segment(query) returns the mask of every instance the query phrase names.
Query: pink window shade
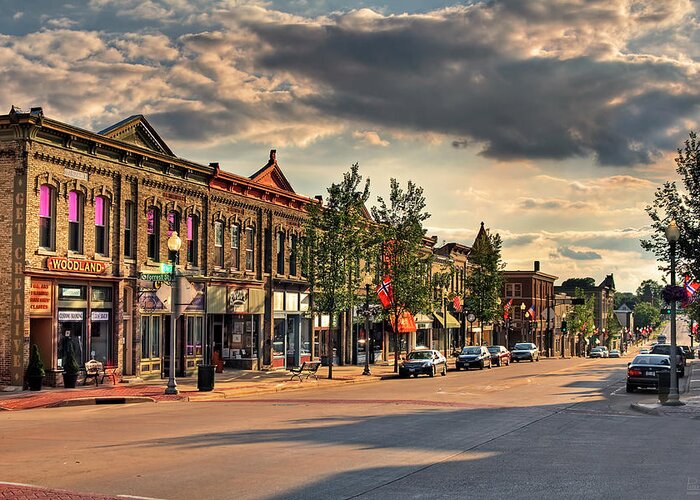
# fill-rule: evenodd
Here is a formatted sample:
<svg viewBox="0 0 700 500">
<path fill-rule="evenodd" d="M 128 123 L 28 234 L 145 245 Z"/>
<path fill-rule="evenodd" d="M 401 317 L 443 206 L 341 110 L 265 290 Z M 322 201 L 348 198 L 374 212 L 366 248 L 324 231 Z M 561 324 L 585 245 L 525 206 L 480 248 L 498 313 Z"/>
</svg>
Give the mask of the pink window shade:
<svg viewBox="0 0 700 500">
<path fill-rule="evenodd" d="M 51 217 L 51 187 L 46 185 L 40 185 L 40 206 L 39 213 L 40 217 Z"/>
<path fill-rule="evenodd" d="M 193 231 L 194 221 L 192 216 L 188 216 L 187 221 L 187 240 L 191 241 L 193 238 Z"/>
<path fill-rule="evenodd" d="M 168 212 L 167 216 L 168 224 L 168 236 L 172 235 L 172 234 L 176 229 L 176 213 L 171 211 L 172 212 Z"/>
<path fill-rule="evenodd" d="M 95 200 L 95 224 L 98 226 L 104 226 L 104 197 L 98 196 Z"/>
<path fill-rule="evenodd" d="M 80 196 L 78 192 L 74 191 L 70 191 L 68 199 L 69 209 L 69 215 L 68 213 L 69 222 L 80 222 L 80 212 L 79 208 Z"/>
<path fill-rule="evenodd" d="M 147 233 L 150 234 L 154 234 L 155 213 L 153 209 L 149 209 L 147 212 Z"/>
</svg>

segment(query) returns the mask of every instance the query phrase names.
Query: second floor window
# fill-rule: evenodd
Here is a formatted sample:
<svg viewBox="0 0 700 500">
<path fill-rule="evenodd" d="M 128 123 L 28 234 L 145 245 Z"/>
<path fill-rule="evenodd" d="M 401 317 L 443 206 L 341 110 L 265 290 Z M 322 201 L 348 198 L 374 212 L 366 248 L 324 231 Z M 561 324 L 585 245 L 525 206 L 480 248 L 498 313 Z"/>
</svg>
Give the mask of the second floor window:
<svg viewBox="0 0 700 500">
<path fill-rule="evenodd" d="M 308 259 L 309 254 L 308 253 L 308 248 L 307 241 L 306 237 L 302 237 L 300 241 L 302 257 L 301 264 L 301 276 L 306 278 L 308 274 L 307 269 L 309 264 Z"/>
<path fill-rule="evenodd" d="M 132 201 L 127 201 L 124 206 L 124 256 L 130 258 L 134 256 L 133 247 L 133 209 L 134 205 Z"/>
<path fill-rule="evenodd" d="M 297 271 L 297 239 L 297 235 L 290 235 L 290 245 L 289 268 L 289 274 L 296 277 Z M 359 265 L 358 270 L 359 272 Z"/>
<path fill-rule="evenodd" d="M 177 232 L 180 236 L 180 217 L 177 211 L 172 210 L 167 213 L 168 227 L 168 236 L 171 236 L 173 232 Z"/>
<path fill-rule="evenodd" d="M 224 249 L 223 245 L 224 237 L 224 225 L 222 221 L 215 221 L 214 226 L 214 232 L 215 262 L 215 266 L 219 267 L 223 267 L 224 263 Z"/>
<path fill-rule="evenodd" d="M 150 207 L 147 211 L 147 225 L 148 247 L 148 258 L 155 262 L 159 261 L 160 241 L 160 210 L 156 207 Z"/>
<path fill-rule="evenodd" d="M 240 225 L 234 224 L 231 228 L 231 238 L 232 268 L 236 269 L 236 270 L 240 269 Z"/>
<path fill-rule="evenodd" d="M 505 287 L 506 291 L 506 297 L 522 297 L 522 283 L 506 283 Z"/>
<path fill-rule="evenodd" d="M 284 274 L 285 266 L 285 233 L 281 231 L 277 233 L 277 274 Z"/>
<path fill-rule="evenodd" d="M 55 190 L 52 186 L 46 185 L 40 185 L 39 223 L 39 247 L 50 250 L 55 250 Z"/>
<path fill-rule="evenodd" d="M 198 255 L 199 223 L 197 216 L 191 215 L 187 217 L 187 262 L 193 266 L 198 266 Z"/>
<path fill-rule="evenodd" d="M 103 255 L 109 255 L 109 200 L 103 196 L 97 196 L 95 199 L 95 253 Z"/>
<path fill-rule="evenodd" d="M 68 250 L 77 253 L 82 253 L 83 245 L 83 194 L 74 190 L 69 192 L 68 201 L 69 238 Z"/>
<path fill-rule="evenodd" d="M 254 271 L 254 261 L 255 253 L 254 240 L 254 236 L 255 236 L 253 227 L 248 227 L 245 229 L 246 241 L 246 247 L 245 251 L 246 255 L 246 271 Z"/>
</svg>

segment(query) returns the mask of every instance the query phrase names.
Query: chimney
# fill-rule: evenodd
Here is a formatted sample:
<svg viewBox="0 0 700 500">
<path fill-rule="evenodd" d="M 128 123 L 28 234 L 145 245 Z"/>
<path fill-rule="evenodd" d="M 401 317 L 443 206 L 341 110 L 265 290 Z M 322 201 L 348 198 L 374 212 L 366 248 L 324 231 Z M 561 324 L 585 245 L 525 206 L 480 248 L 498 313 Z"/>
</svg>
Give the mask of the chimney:
<svg viewBox="0 0 700 500">
<path fill-rule="evenodd" d="M 540 271 L 540 261 L 534 261 L 534 271 L 536 272 Z"/>
<path fill-rule="evenodd" d="M 323 196 L 321 195 L 317 195 L 314 197 L 322 207 L 323 204 Z"/>
<path fill-rule="evenodd" d="M 220 166 L 218 162 L 210 162 L 209 165 L 211 168 L 215 168 L 216 169 L 220 168 Z"/>
</svg>

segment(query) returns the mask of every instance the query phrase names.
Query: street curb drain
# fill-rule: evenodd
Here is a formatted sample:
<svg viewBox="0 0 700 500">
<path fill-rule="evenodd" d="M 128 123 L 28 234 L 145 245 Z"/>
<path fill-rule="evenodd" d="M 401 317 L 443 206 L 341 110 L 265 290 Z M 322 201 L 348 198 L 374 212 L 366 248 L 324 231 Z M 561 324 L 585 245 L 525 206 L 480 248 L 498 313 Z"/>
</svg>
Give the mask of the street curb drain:
<svg viewBox="0 0 700 500">
<path fill-rule="evenodd" d="M 114 397 L 97 397 L 77 398 L 60 401 L 46 406 L 47 408 L 68 407 L 95 405 L 135 404 L 136 403 L 156 403 L 155 399 L 149 397 L 139 396 L 118 396 Z"/>
</svg>

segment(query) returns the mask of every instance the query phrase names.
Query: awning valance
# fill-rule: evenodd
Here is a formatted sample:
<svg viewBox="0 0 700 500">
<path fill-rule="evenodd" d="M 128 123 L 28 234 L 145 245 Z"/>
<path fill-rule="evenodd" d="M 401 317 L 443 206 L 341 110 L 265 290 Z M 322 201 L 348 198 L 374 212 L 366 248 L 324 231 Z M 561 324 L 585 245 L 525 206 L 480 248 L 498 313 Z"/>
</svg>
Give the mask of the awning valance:
<svg viewBox="0 0 700 500">
<path fill-rule="evenodd" d="M 433 325 L 433 319 L 431 316 L 424 314 L 420 313 L 415 315 L 416 325 L 417 329 L 431 329 Z"/>
<path fill-rule="evenodd" d="M 411 333 L 416 331 L 417 329 L 415 320 L 413 316 L 410 312 L 406 311 L 399 316 L 398 325 L 398 333 Z M 393 331 L 393 319 L 389 323 Z"/>
<path fill-rule="evenodd" d="M 447 324 L 446 328 L 450 329 L 451 328 L 460 328 L 460 322 L 452 316 L 448 311 L 446 315 L 447 319 Z M 445 328 L 445 322 L 441 313 L 435 312 L 433 314 L 443 328 Z"/>
</svg>

